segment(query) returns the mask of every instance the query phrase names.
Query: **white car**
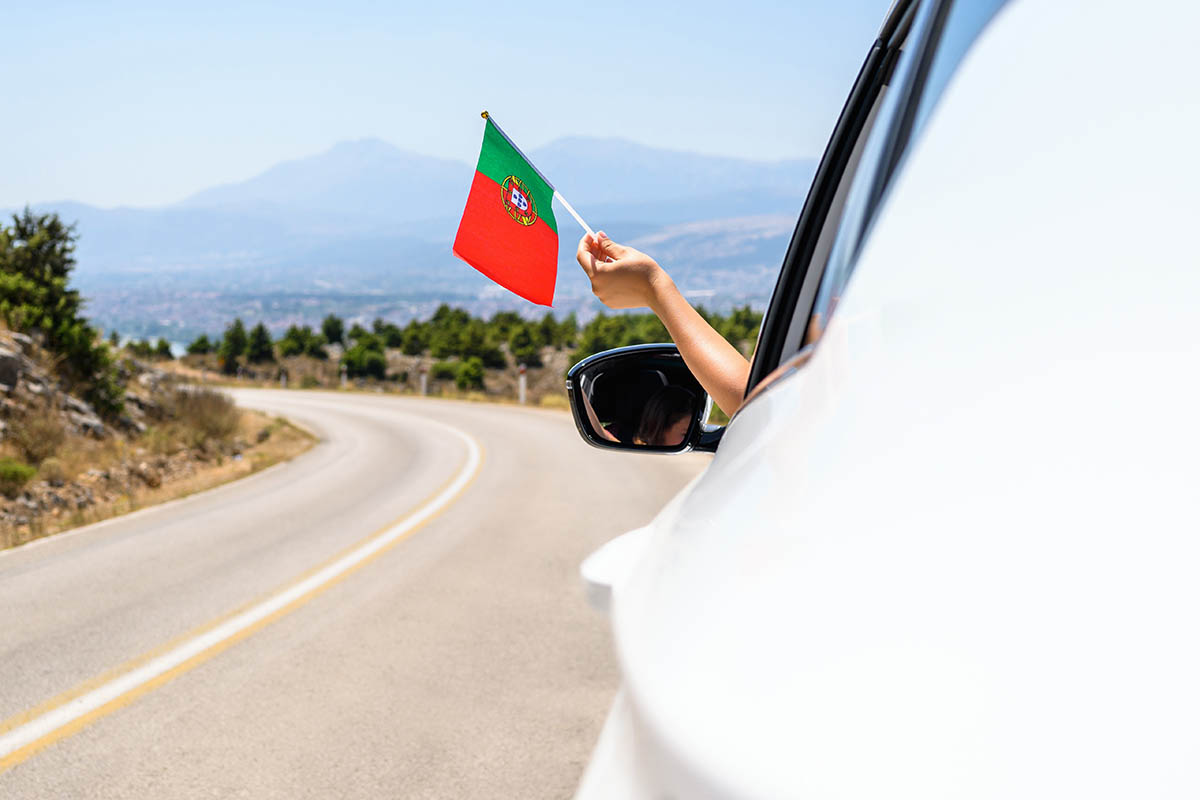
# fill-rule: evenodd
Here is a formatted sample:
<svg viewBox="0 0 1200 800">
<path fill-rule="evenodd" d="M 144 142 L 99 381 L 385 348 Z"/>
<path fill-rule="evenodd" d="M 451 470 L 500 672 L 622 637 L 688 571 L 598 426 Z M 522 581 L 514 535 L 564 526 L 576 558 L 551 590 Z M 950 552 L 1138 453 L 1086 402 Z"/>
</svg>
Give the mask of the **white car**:
<svg viewBox="0 0 1200 800">
<path fill-rule="evenodd" d="M 578 791 L 578 798 L 759 798 L 1200 797 L 1200 243 L 1200 115 L 1195 60 L 1200 14 L 1195 3 L 917 0 L 895 3 L 863 67 L 814 180 L 762 327 L 745 403 L 723 431 L 705 425 L 701 391 L 687 435 L 656 450 L 715 449 L 712 465 L 645 528 L 616 539 L 585 562 L 583 573 L 596 604 L 609 608 L 623 684 Z M 627 428 L 661 387 L 681 383 L 698 392 L 671 346 L 596 355 L 573 369 L 568 382 L 580 430 L 597 447 L 633 448 Z"/>
</svg>

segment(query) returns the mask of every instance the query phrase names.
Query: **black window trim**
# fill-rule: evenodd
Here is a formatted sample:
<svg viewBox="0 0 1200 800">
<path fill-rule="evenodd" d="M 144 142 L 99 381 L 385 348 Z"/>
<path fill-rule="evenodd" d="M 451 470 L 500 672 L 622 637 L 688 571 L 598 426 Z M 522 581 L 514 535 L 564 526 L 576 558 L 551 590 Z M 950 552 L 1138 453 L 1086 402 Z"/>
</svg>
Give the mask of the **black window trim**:
<svg viewBox="0 0 1200 800">
<path fill-rule="evenodd" d="M 776 368 L 787 354 L 782 352 L 787 334 L 797 310 L 796 305 L 809 270 L 811 260 L 846 166 L 880 89 L 894 67 L 898 50 L 891 45 L 905 15 L 920 0 L 898 0 L 893 6 L 866 58 L 831 135 L 798 220 L 764 318 L 745 391 L 747 397 L 759 382 Z M 889 160 L 896 158 L 894 135 L 884 151 Z M 927 70 L 929 61 L 928 48 L 922 46 L 922 66 Z M 948 2 L 940 2 L 936 11 L 942 21 Z M 910 121 L 915 111 L 904 108 L 902 120 Z M 872 209 L 879 197 L 872 191 Z M 910 81 L 907 86 L 895 88 L 907 90 L 913 85 Z"/>
</svg>

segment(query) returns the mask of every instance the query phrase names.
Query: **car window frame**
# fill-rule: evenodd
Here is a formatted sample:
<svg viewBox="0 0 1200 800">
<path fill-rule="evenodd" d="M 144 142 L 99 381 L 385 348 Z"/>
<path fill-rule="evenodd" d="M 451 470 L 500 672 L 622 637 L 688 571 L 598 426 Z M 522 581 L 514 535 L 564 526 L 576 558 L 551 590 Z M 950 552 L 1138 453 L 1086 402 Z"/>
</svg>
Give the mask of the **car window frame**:
<svg viewBox="0 0 1200 800">
<path fill-rule="evenodd" d="M 871 133 L 864 128 L 880 91 L 895 68 L 899 50 L 893 46 L 901 24 L 909 10 L 919 5 L 923 0 L 896 0 L 875 40 L 870 47 L 841 112 L 821 159 L 787 249 L 782 267 L 761 325 L 744 396 L 748 398 L 758 384 L 792 354 L 783 351 L 794 318 L 802 312 L 807 319 L 809 306 L 815 297 L 816 283 L 809 273 L 820 236 L 825 227 L 832 203 L 846 175 L 846 168 L 860 138 Z"/>
<path fill-rule="evenodd" d="M 831 162 L 829 173 L 822 176 L 820 168 L 800 218 L 762 326 L 746 389 L 746 400 L 758 393 L 756 389 L 767 377 L 795 371 L 795 351 L 809 353 L 797 363 L 806 363 L 829 320 L 819 315 L 831 316 L 837 295 L 852 274 L 862 246 L 915 137 L 919 136 L 953 75 L 983 31 L 1011 0 L 995 0 L 978 27 L 969 27 L 967 44 L 959 48 L 942 80 L 928 85 L 944 46 L 956 47 L 946 40 L 947 27 L 963 0 L 916 0 L 910 4 L 895 3 L 871 51 L 891 45 L 905 14 L 918 3 L 899 61 L 894 59 L 879 84 L 866 83 L 866 87 L 887 85 L 888 91 L 872 128 L 842 124 L 856 119 L 851 113 L 870 114 L 869 95 L 857 96 L 872 58 L 869 54 L 821 162 L 823 169 L 833 153 L 851 153 L 863 137 L 868 137 L 861 159 L 848 174 L 846 159 Z M 853 183 L 837 220 L 827 220 L 830 205 L 815 205 L 811 216 L 809 206 L 820 191 L 832 199 L 847 179 Z M 822 264 L 814 265 L 815 245 L 830 224 L 837 226 L 833 244 Z M 798 322 L 807 334 L 797 338 L 796 347 L 787 347 Z M 840 279 L 840 287 L 833 287 L 831 278 Z M 817 182 L 824 177 L 826 185 L 818 187 Z M 821 274 L 810 274 L 816 265 Z"/>
</svg>

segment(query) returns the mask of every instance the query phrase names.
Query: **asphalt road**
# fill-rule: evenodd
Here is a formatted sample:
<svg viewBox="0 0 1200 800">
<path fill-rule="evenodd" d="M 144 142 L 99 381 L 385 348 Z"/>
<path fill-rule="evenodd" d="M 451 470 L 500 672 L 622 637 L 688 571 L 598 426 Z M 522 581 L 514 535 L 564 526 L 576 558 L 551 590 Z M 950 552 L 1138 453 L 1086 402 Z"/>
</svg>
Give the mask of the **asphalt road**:
<svg viewBox="0 0 1200 800">
<path fill-rule="evenodd" d="M 606 453 L 583 445 L 566 414 L 480 404 L 314 392 L 237 391 L 238 401 L 286 415 L 320 433 L 323 442 L 295 461 L 211 492 L 0 554 L 0 798 L 164 798 L 558 798 L 571 796 L 618 682 L 605 621 L 586 605 L 578 576 L 579 561 L 608 538 L 644 523 L 705 464 L 706 456 L 659 457 Z"/>
</svg>

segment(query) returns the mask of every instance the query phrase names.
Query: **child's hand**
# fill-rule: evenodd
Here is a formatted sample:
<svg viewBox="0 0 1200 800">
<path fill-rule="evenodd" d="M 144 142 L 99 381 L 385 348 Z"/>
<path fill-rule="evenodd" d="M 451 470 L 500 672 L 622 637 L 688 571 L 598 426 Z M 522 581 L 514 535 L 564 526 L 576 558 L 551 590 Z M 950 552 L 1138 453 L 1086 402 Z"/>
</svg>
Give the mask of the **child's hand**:
<svg viewBox="0 0 1200 800">
<path fill-rule="evenodd" d="M 601 231 L 594 237 L 586 234 L 580 241 L 577 253 L 577 259 L 591 281 L 593 293 L 608 307 L 618 309 L 648 306 L 653 307 L 657 292 L 670 284 L 670 278 L 653 259 L 638 250 L 616 244 Z"/>
</svg>

